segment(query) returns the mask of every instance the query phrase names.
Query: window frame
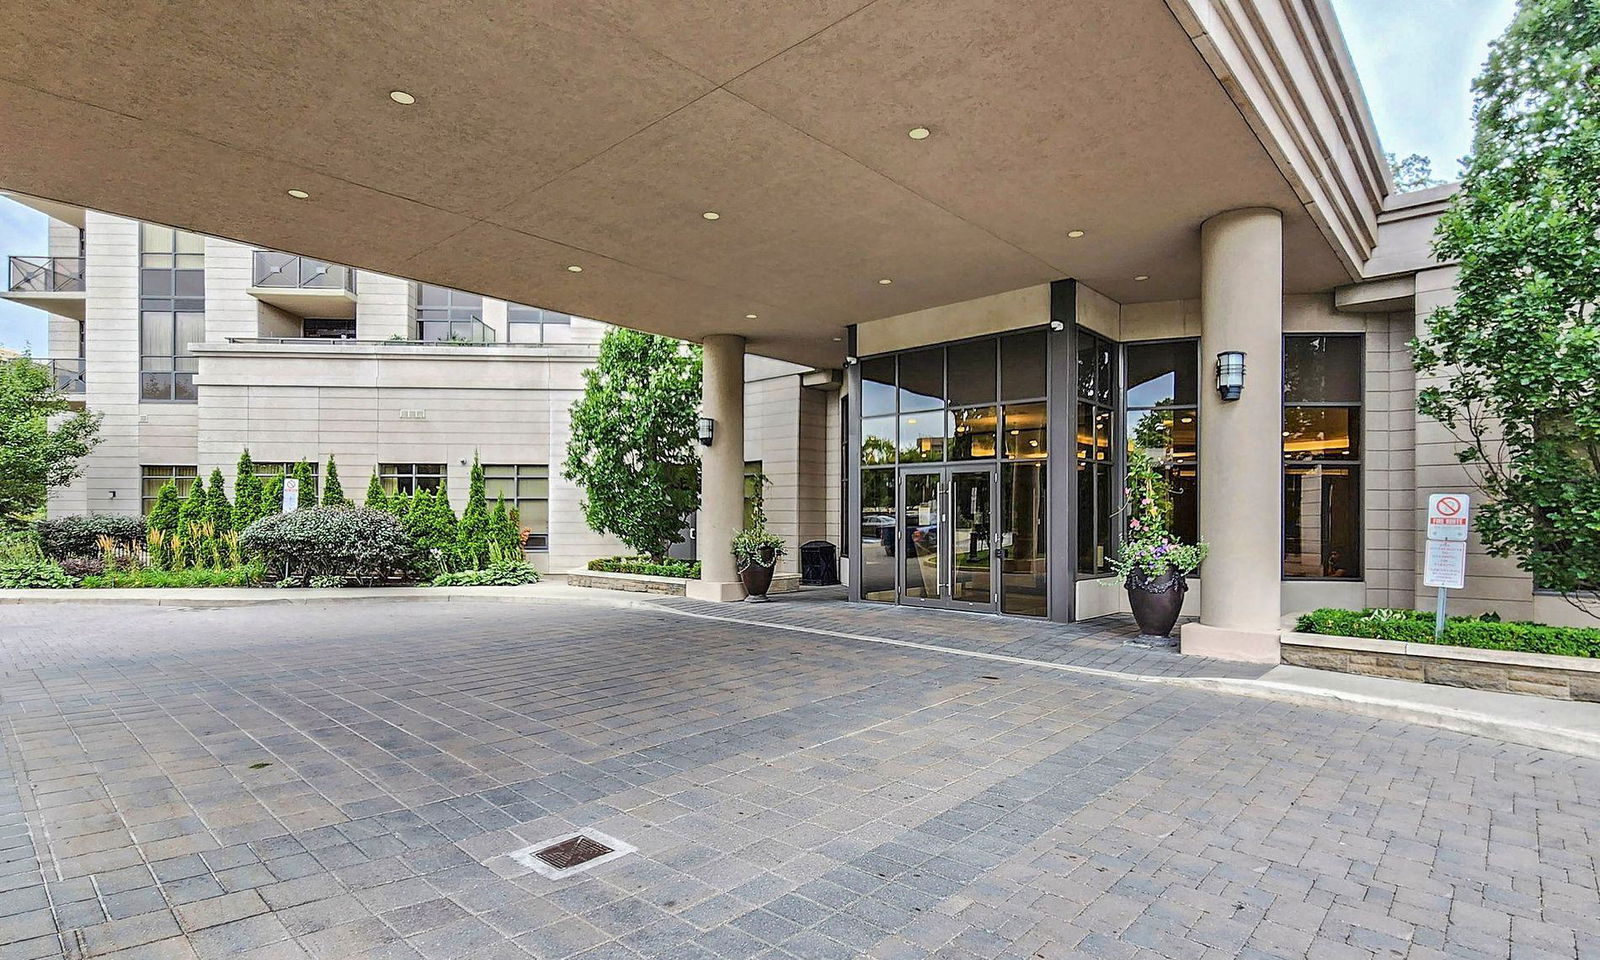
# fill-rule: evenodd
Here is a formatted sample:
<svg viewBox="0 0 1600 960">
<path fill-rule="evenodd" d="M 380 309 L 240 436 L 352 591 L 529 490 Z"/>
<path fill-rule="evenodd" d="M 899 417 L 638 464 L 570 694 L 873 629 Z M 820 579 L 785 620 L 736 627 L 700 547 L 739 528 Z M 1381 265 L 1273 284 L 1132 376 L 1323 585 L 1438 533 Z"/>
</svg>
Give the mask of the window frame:
<svg viewBox="0 0 1600 960">
<path fill-rule="evenodd" d="M 198 370 L 198 358 L 185 347 L 192 341 L 180 337 L 179 315 L 199 315 L 203 340 L 205 327 L 205 295 L 204 236 L 164 225 L 140 221 L 139 225 L 138 290 L 138 378 L 136 394 L 138 403 L 195 403 L 199 400 L 194 378 Z M 163 323 L 171 353 L 145 353 L 146 331 L 149 323 Z M 199 294 L 178 295 L 179 275 L 197 274 L 200 282 Z M 145 293 L 146 277 L 164 274 L 167 291 L 166 295 Z M 165 377 L 165 396 L 146 396 L 146 377 Z M 180 250 L 180 240 L 184 235 L 198 240 L 199 253 Z M 167 245 L 157 248 L 150 244 L 152 230 L 166 232 Z M 186 376 L 189 396 L 179 396 L 179 381 Z M 155 368 L 163 363 L 168 369 Z"/>
<path fill-rule="evenodd" d="M 1107 517 L 1101 518 L 1097 509 L 1090 511 L 1095 528 L 1091 546 L 1104 543 L 1106 561 L 1113 557 L 1120 543 L 1121 531 L 1116 519 L 1126 470 L 1125 443 L 1120 436 L 1123 401 L 1122 373 L 1123 356 L 1120 343 L 1079 324 L 1073 337 L 1072 370 L 1062 388 L 1070 391 L 1075 420 L 1072 424 L 1073 448 L 1070 459 L 1076 480 L 1077 496 L 1072 508 L 1075 521 L 1082 523 L 1082 489 L 1084 477 L 1079 470 L 1077 425 L 1084 409 L 1106 413 L 1110 420 L 1108 479 L 1111 487 L 1107 495 L 1111 509 Z M 1079 357 L 1086 341 L 1106 346 L 1111 352 L 1109 375 L 1112 381 L 1109 391 L 1102 390 L 1098 382 L 1099 366 L 1097 362 L 1095 393 L 1109 396 L 1109 404 L 1085 397 L 1080 388 Z M 1086 570 L 1081 566 L 1082 537 L 1073 536 L 1074 555 L 1072 559 L 1075 582 L 1102 579 L 1115 576 L 1109 569 L 1102 571 Z M 1091 480 L 1091 504 L 1100 504 L 1098 470 L 1087 470 Z M 1107 520 L 1109 536 L 1101 537 L 1099 526 L 1102 519 Z"/>
<path fill-rule="evenodd" d="M 1195 518 L 1195 543 L 1199 542 L 1202 526 L 1200 458 L 1204 424 L 1200 408 L 1202 392 L 1205 388 L 1201 358 L 1201 341 L 1199 337 L 1168 337 L 1162 338 L 1118 342 L 1119 350 L 1120 405 L 1118 422 L 1124 434 L 1119 449 L 1119 475 L 1123 481 L 1122 488 L 1126 489 L 1127 449 L 1131 441 L 1128 426 L 1131 413 L 1138 411 L 1158 411 L 1191 412 L 1195 420 L 1194 476 Z M 1195 402 L 1191 404 L 1174 404 L 1164 407 L 1132 406 L 1127 403 L 1130 388 L 1128 372 L 1127 350 L 1149 344 L 1193 344 L 1195 364 Z"/>
<path fill-rule="evenodd" d="M 529 530 L 529 535 L 523 545 L 524 553 L 546 553 L 550 551 L 550 486 L 552 479 L 550 464 L 488 464 L 482 465 L 484 471 L 486 497 L 492 510 L 501 495 L 492 488 L 498 483 L 510 483 L 512 495 L 505 498 L 508 506 L 517 510 L 519 531 L 526 526 Z M 522 506 L 523 502 L 530 503 L 541 502 L 545 504 L 545 521 L 543 531 L 537 531 L 522 522 Z M 523 479 L 535 480 L 542 479 L 546 485 L 544 498 L 516 496 L 516 492 Z M 491 471 L 510 470 L 510 477 L 492 476 Z M 522 471 L 543 470 L 543 476 L 524 476 Z"/>
<path fill-rule="evenodd" d="M 404 492 L 408 495 L 414 495 L 418 488 L 418 481 L 425 479 L 436 479 L 438 484 L 424 488 L 436 493 L 441 487 L 446 487 L 448 479 L 448 464 L 443 462 L 436 463 L 426 462 L 379 462 L 378 469 L 380 484 L 387 495 L 394 496 L 401 492 L 399 488 L 401 480 L 409 480 L 412 488 Z M 421 467 L 438 467 L 438 474 L 421 471 Z"/>
<path fill-rule="evenodd" d="M 1280 481 L 1280 580 L 1284 582 L 1313 582 L 1358 583 L 1366 580 L 1366 478 L 1365 463 L 1368 450 L 1366 431 L 1367 369 L 1366 333 L 1362 332 L 1297 332 L 1283 333 L 1280 360 Z M 1287 483 L 1291 467 L 1341 467 L 1350 468 L 1354 498 L 1354 523 L 1353 552 L 1358 562 L 1356 575 L 1342 577 L 1323 575 L 1292 575 L 1287 572 L 1289 557 L 1287 538 L 1289 510 Z M 1349 401 L 1290 402 L 1287 396 L 1288 378 L 1288 344 L 1291 339 L 1311 339 L 1338 338 L 1356 340 L 1356 400 Z M 1353 411 L 1351 437 L 1357 455 L 1347 459 L 1322 457 L 1290 460 L 1284 454 L 1282 433 L 1287 432 L 1290 407 L 1298 409 L 1337 409 Z"/>
<path fill-rule="evenodd" d="M 572 315 L 530 305 L 507 302 L 507 314 L 506 343 L 524 345 L 546 345 L 550 343 L 545 330 L 546 326 L 571 328 L 573 319 Z M 537 339 L 529 340 L 521 340 L 514 336 L 514 332 L 529 327 L 536 327 Z M 537 319 L 530 319 L 525 316 L 519 317 L 519 313 L 525 314 L 530 311 L 537 315 Z M 562 319 L 547 319 L 555 316 Z"/>
<path fill-rule="evenodd" d="M 488 336 L 487 340 L 474 337 L 458 338 L 469 343 L 493 343 L 493 330 L 484 322 L 485 299 L 482 295 L 439 285 L 418 282 L 414 318 L 416 341 L 428 343 L 447 343 L 456 341 L 455 330 L 457 324 L 474 324 Z M 444 292 L 445 300 L 443 305 L 423 304 L 423 293 L 426 289 Z M 428 337 L 423 334 L 433 324 L 444 324 L 447 334 L 443 337 Z"/>
<path fill-rule="evenodd" d="M 140 492 L 141 516 L 147 518 L 159 495 L 159 491 L 167 480 L 189 480 L 187 487 L 182 483 L 178 483 L 180 500 L 185 498 L 194 484 L 200 482 L 197 465 L 149 464 L 140 464 L 141 487 Z M 146 493 L 146 485 L 155 480 L 159 480 L 154 493 Z M 182 470 L 189 470 L 189 474 L 177 474 Z M 152 473 L 152 471 L 168 471 L 165 473 Z"/>
</svg>

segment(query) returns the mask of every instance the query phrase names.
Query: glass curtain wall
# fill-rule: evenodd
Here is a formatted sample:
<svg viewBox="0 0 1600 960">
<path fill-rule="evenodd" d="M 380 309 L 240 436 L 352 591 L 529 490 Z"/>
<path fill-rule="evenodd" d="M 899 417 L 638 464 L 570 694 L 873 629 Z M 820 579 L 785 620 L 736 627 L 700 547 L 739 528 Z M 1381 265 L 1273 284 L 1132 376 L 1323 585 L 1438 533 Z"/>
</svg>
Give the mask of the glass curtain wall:
<svg viewBox="0 0 1600 960">
<path fill-rule="evenodd" d="M 1047 366 L 1046 334 L 1039 330 L 866 359 L 861 362 L 861 533 L 861 593 L 864 599 L 894 602 L 901 588 L 912 599 L 936 599 L 940 585 L 924 575 L 930 565 L 911 561 L 938 549 L 936 525 L 921 520 L 937 513 L 937 490 L 942 474 L 913 468 L 997 465 L 1000 477 L 998 548 L 1000 609 L 1008 614 L 1047 615 L 1046 470 L 1049 450 L 1046 418 Z M 981 496 L 974 521 L 987 526 L 988 497 Z M 897 503 L 898 473 L 906 472 L 906 504 Z M 913 545 L 911 537 L 929 541 Z"/>
<path fill-rule="evenodd" d="M 197 398 L 194 380 L 198 362 L 189 345 L 205 340 L 204 238 L 157 224 L 143 223 L 140 228 L 140 401 L 194 402 Z"/>
<path fill-rule="evenodd" d="M 1283 575 L 1286 579 L 1360 579 L 1362 575 L 1361 513 L 1363 337 L 1359 335 L 1296 335 L 1284 337 L 1283 460 L 1284 464 Z"/>
<path fill-rule="evenodd" d="M 1116 541 L 1116 511 L 1120 481 L 1114 440 L 1118 394 L 1112 342 L 1080 327 L 1078 331 L 1075 386 L 1077 393 L 1076 453 L 1077 487 L 1077 576 L 1081 579 L 1108 575 Z"/>
<path fill-rule="evenodd" d="M 1198 343 L 1195 339 L 1128 343 L 1124 346 L 1125 392 L 1125 436 L 1129 453 L 1143 452 L 1157 463 L 1167 482 L 1172 496 L 1172 526 L 1174 533 L 1188 543 L 1198 542 Z"/>
</svg>

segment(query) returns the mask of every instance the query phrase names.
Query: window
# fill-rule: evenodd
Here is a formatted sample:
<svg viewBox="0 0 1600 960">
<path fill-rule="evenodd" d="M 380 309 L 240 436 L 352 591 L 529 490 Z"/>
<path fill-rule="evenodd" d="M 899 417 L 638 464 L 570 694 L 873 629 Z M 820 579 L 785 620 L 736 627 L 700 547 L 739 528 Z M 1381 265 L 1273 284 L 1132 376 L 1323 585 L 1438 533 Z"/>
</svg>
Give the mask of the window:
<svg viewBox="0 0 1600 960">
<path fill-rule="evenodd" d="M 204 257 L 202 236 L 147 223 L 141 225 L 140 286 L 140 401 L 193 401 L 197 398 L 194 383 L 197 362 L 188 345 L 204 340 Z"/>
<path fill-rule="evenodd" d="M 500 465 L 488 464 L 483 466 L 486 492 L 492 510 L 499 497 L 503 497 L 508 508 L 516 511 L 514 521 L 522 533 L 525 550 L 546 552 L 549 548 L 549 467 L 545 465 Z"/>
<path fill-rule="evenodd" d="M 537 307 L 507 303 L 507 343 L 532 344 L 568 342 L 572 319 L 570 315 Z"/>
<path fill-rule="evenodd" d="M 397 493 L 412 494 L 419 490 L 437 491 L 444 485 L 446 474 L 445 464 L 429 463 L 385 463 L 379 465 L 379 478 L 385 492 L 392 495 Z"/>
<path fill-rule="evenodd" d="M 1142 451 L 1159 465 L 1172 494 L 1172 532 L 1188 543 L 1198 542 L 1198 341 L 1192 339 L 1129 344 L 1124 347 L 1126 412 L 1125 437 L 1129 452 Z"/>
<path fill-rule="evenodd" d="M 420 284 L 418 290 L 417 323 L 417 339 L 424 341 L 494 342 L 493 331 L 482 322 L 483 300 L 481 296 L 427 284 Z"/>
<path fill-rule="evenodd" d="M 1109 563 L 1116 541 L 1114 524 L 1115 426 L 1113 399 L 1116 395 L 1112 345 L 1109 341 L 1079 327 L 1076 372 L 1077 408 L 1076 440 L 1078 573 L 1079 578 L 1107 575 L 1110 571 Z"/>
<path fill-rule="evenodd" d="M 152 465 L 143 465 L 141 469 L 141 514 L 148 515 L 154 505 L 162 487 L 169 481 L 174 482 L 180 498 L 186 497 L 196 481 L 197 470 L 196 466 Z"/>
<path fill-rule="evenodd" d="M 302 322 L 302 337 L 309 339 L 354 339 L 356 335 L 356 320 L 352 318 L 348 319 L 336 318 L 305 318 Z"/>
<path fill-rule="evenodd" d="M 765 493 L 760 487 L 765 476 L 762 467 L 762 461 L 747 461 L 744 467 L 743 478 L 743 509 L 742 513 L 744 529 L 750 528 L 753 522 L 757 496 L 764 497 Z"/>
<path fill-rule="evenodd" d="M 1282 444 L 1284 468 L 1283 573 L 1284 578 L 1357 579 L 1362 578 L 1361 509 L 1362 337 L 1358 335 L 1297 335 L 1284 338 L 1284 397 Z"/>
</svg>

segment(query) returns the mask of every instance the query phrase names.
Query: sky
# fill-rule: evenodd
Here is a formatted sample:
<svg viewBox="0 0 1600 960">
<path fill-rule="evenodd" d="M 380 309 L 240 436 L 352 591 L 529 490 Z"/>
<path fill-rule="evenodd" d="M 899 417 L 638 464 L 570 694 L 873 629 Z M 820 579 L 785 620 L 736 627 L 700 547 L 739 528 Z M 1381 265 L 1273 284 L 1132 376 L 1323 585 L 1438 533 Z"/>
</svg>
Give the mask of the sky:
<svg viewBox="0 0 1600 960">
<path fill-rule="evenodd" d="M 1416 152 L 1432 158 L 1434 175 L 1453 180 L 1459 172 L 1458 160 L 1469 151 L 1471 139 L 1471 83 L 1485 59 L 1489 42 L 1503 31 L 1511 18 L 1515 0 L 1332 0 L 1363 85 L 1383 147 L 1400 157 Z M 0 255 L 43 255 L 46 251 L 46 217 L 0 197 Z M 36 356 L 48 352 L 45 313 L 0 300 L 0 346 L 19 350 L 30 347 Z"/>
</svg>

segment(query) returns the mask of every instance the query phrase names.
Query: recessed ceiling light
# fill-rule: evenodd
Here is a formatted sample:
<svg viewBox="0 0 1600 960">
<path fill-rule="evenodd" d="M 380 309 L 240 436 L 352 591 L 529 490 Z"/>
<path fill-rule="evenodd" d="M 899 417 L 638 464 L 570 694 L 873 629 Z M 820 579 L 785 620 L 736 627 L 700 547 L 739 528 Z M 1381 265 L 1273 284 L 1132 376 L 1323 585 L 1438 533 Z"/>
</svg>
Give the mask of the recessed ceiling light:
<svg viewBox="0 0 1600 960">
<path fill-rule="evenodd" d="M 566 269 L 570 272 L 576 273 L 580 273 L 583 271 L 583 267 L 579 265 L 569 265 Z"/>
<path fill-rule="evenodd" d="M 1081 238 L 1085 235 L 1085 231 L 1079 229 L 1075 229 L 1068 232 L 1067 236 L 1074 239 Z"/>
<path fill-rule="evenodd" d="M 758 318 L 758 315 L 753 313 L 745 314 L 745 318 L 748 319 L 753 320 Z"/>
<path fill-rule="evenodd" d="M 287 192 L 290 197 L 297 199 L 309 199 L 309 193 L 300 189 L 289 189 Z"/>
<path fill-rule="evenodd" d="M 720 219 L 720 214 L 714 211 L 707 211 L 702 214 L 703 219 L 710 221 L 714 221 Z"/>
<path fill-rule="evenodd" d="M 892 279 L 888 278 L 882 278 L 877 281 L 879 285 L 888 285 L 893 283 Z"/>
<path fill-rule="evenodd" d="M 908 136 L 914 140 L 925 140 L 931 135 L 931 131 L 925 127 L 915 127 L 908 132 Z"/>
<path fill-rule="evenodd" d="M 838 336 L 832 338 L 833 343 L 834 342 L 842 342 L 843 338 L 841 337 L 836 337 Z"/>
<path fill-rule="evenodd" d="M 403 90 L 394 90 L 389 93 L 389 98 L 394 102 L 401 105 L 413 105 L 416 101 L 415 96 Z"/>
<path fill-rule="evenodd" d="M 1133 278 L 1136 282 L 1143 282 L 1149 279 L 1149 275 L 1138 275 Z"/>
</svg>

